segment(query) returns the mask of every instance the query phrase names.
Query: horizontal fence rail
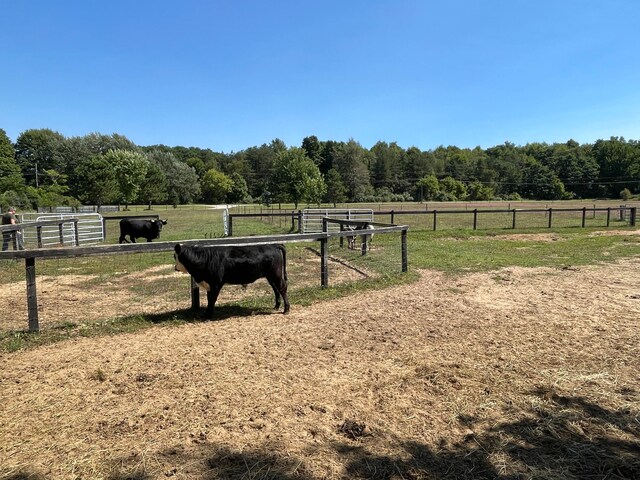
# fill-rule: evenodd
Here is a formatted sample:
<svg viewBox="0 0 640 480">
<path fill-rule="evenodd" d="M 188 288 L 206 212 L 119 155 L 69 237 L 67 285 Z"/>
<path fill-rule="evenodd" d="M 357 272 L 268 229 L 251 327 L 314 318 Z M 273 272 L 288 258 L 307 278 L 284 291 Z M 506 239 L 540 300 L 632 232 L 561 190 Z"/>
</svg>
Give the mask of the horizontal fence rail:
<svg viewBox="0 0 640 480">
<path fill-rule="evenodd" d="M 316 233 L 259 236 L 164 242 L 157 242 L 87 246 L 78 246 L 71 248 L 46 248 L 0 252 L 0 260 L 17 259 L 24 259 L 27 291 L 27 308 L 29 331 L 39 331 L 39 322 L 36 277 L 36 259 L 55 259 L 114 254 L 165 252 L 173 251 L 177 243 L 186 246 L 199 246 L 212 247 L 219 246 L 264 245 L 280 243 L 320 242 L 321 260 L 321 287 L 328 287 L 328 245 L 330 238 L 348 235 L 349 232 L 322 232 Z M 405 225 L 387 225 L 368 230 L 367 234 L 401 232 L 402 262 L 402 272 L 406 272 L 408 268 L 407 255 L 407 232 L 409 227 Z M 199 288 L 192 283 L 191 294 L 192 308 L 199 306 Z M 12 225 L 10 231 L 20 226 Z M 65 222 L 70 220 L 60 220 Z"/>
<path fill-rule="evenodd" d="M 57 234 L 55 237 L 60 245 L 65 245 L 65 237 L 64 224 L 70 224 L 72 232 L 71 237 L 73 239 L 74 245 L 78 246 L 80 243 L 78 225 L 78 218 L 66 218 L 68 219 L 46 220 L 9 225 L 0 226 L 0 232 L 5 233 L 10 233 L 14 250 L 23 250 L 24 246 L 18 239 L 18 234 L 22 234 L 23 238 L 22 242 L 24 242 L 25 233 L 29 230 L 35 229 L 35 236 L 38 248 L 42 248 L 43 244 L 43 227 L 57 226 Z"/>
<path fill-rule="evenodd" d="M 550 207 L 542 209 L 529 208 L 519 209 L 515 208 L 509 209 L 483 209 L 461 210 L 400 210 L 376 211 L 375 214 L 381 216 L 390 215 L 390 223 L 394 224 L 396 216 L 407 215 L 431 215 L 433 218 L 433 230 L 437 230 L 437 220 L 439 216 L 454 215 L 462 215 L 460 214 L 472 215 L 472 227 L 475 231 L 478 227 L 478 221 L 481 214 L 497 214 L 501 213 L 510 214 L 511 218 L 511 228 L 515 229 L 517 224 L 516 220 L 518 214 L 524 214 L 539 213 L 544 214 L 548 217 L 547 228 L 552 228 L 553 224 L 553 213 L 581 213 L 581 227 L 585 228 L 586 224 L 587 214 L 599 212 L 606 213 L 606 227 L 610 226 L 612 212 L 618 212 L 621 220 L 625 219 L 628 213 L 630 226 L 635 226 L 637 218 L 637 207 L 593 207 L 571 208 L 556 208 Z"/>
<path fill-rule="evenodd" d="M 518 226 L 518 219 L 527 214 L 545 214 L 546 220 L 543 225 L 547 228 L 552 228 L 559 214 L 574 213 L 579 213 L 578 222 L 581 227 L 586 227 L 588 214 L 595 216 L 597 212 L 606 214 L 605 226 L 609 227 L 613 219 L 612 214 L 618 214 L 618 221 L 628 221 L 630 226 L 636 226 L 637 220 L 637 207 L 631 206 L 622 206 L 618 207 L 586 207 L 576 208 L 564 207 L 532 208 L 462 209 L 431 209 L 419 210 L 415 209 L 403 210 L 379 210 L 373 211 L 374 217 L 389 216 L 389 224 L 396 224 L 396 217 L 405 216 L 430 216 L 433 230 L 438 230 L 438 220 L 449 215 L 457 216 L 469 215 L 471 219 L 468 226 L 474 230 L 478 229 L 482 218 L 489 215 L 504 214 L 509 216 L 509 227 L 515 230 Z M 302 227 L 304 223 L 302 211 L 282 212 L 265 211 L 253 213 L 229 213 L 229 224 L 228 235 L 233 236 L 233 218 L 248 218 L 291 217 L 291 229 L 294 230 L 294 221 L 298 221 L 298 233 L 302 233 Z"/>
</svg>

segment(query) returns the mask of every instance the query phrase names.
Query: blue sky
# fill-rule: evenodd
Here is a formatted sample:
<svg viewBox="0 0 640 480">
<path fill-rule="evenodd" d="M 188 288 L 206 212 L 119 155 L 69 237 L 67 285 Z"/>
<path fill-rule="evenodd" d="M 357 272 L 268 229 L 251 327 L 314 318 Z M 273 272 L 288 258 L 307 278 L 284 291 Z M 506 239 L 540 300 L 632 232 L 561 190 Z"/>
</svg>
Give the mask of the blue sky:
<svg viewBox="0 0 640 480">
<path fill-rule="evenodd" d="M 94 132 L 123 135 L 139 145 L 194 146 L 229 153 L 281 138 L 288 146 L 299 146 L 305 136 L 315 135 L 321 140 L 347 141 L 352 138 L 368 149 L 379 140 L 427 150 L 443 145 L 486 148 L 508 141 L 520 145 L 532 142 L 564 142 L 571 138 L 583 144 L 614 136 L 640 140 L 640 2 L 633 0 L 502 0 L 391 0 L 323 1 L 193 0 L 81 1 L 9 0 L 2 2 L 0 36 L 0 125 L 14 142 L 23 130 L 47 127 L 69 137 Z"/>
</svg>

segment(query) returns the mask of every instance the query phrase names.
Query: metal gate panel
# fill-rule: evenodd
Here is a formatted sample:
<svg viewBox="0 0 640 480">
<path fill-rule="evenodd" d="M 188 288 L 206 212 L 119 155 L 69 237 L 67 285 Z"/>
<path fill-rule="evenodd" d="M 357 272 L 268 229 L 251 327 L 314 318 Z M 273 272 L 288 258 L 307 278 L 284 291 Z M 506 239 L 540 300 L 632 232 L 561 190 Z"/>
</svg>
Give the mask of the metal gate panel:
<svg viewBox="0 0 640 480">
<path fill-rule="evenodd" d="M 102 215 L 95 213 L 88 214 L 76 213 L 63 214 L 59 213 L 44 214 L 42 213 L 25 213 L 20 215 L 23 224 L 26 226 L 31 222 L 46 220 L 68 219 L 77 218 L 78 238 L 80 245 L 86 246 L 95 245 L 104 241 L 103 220 Z M 41 228 L 42 242 L 42 247 L 52 246 L 60 245 L 60 232 L 58 226 L 45 226 Z M 75 232 L 73 223 L 64 223 L 62 232 L 65 245 L 75 245 Z M 25 245 L 34 248 L 38 248 L 37 233 L 36 228 L 24 228 L 24 239 Z"/>
<path fill-rule="evenodd" d="M 322 219 L 326 217 L 333 219 L 366 221 L 373 222 L 373 209 L 303 209 L 303 233 L 315 233 L 322 232 Z M 329 232 L 336 232 L 340 230 L 340 226 L 336 224 L 329 224 L 328 227 Z"/>
</svg>

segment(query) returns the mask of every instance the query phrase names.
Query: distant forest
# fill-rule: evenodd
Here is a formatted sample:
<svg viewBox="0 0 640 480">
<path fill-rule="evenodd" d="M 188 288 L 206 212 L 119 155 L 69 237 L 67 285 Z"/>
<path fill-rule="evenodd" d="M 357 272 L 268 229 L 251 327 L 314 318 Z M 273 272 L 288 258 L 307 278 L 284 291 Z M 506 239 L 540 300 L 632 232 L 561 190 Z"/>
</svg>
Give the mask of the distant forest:
<svg viewBox="0 0 640 480">
<path fill-rule="evenodd" d="M 570 139 L 565 143 L 534 143 L 518 146 L 508 142 L 485 149 L 444 146 L 425 151 L 415 147 L 404 149 L 395 143 L 379 142 L 368 150 L 353 139 L 346 142 L 306 137 L 300 146 L 288 146 L 279 139 L 237 152 L 223 153 L 197 147 L 137 146 L 123 135 L 94 133 L 78 137 L 66 137 L 51 129 L 30 129 L 20 134 L 14 144 L 0 128 L 0 206 L 14 205 L 22 209 L 66 205 L 144 204 L 231 203 L 279 203 L 309 204 L 354 202 L 488 200 L 615 198 L 629 199 L 640 192 L 640 142 L 617 137 L 582 145 Z"/>
</svg>

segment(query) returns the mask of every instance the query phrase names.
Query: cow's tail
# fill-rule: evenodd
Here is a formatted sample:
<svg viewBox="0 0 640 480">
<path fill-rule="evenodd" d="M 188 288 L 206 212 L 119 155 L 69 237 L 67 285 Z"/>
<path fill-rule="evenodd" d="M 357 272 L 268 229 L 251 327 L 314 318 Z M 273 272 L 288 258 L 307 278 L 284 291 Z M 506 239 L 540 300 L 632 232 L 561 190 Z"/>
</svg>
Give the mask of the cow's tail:
<svg viewBox="0 0 640 480">
<path fill-rule="evenodd" d="M 288 279 L 287 275 L 286 266 L 287 262 L 286 261 L 286 250 L 284 246 L 285 245 L 279 244 L 278 247 L 280 250 L 282 255 L 283 263 L 283 275 L 284 279 L 288 284 Z"/>
</svg>

